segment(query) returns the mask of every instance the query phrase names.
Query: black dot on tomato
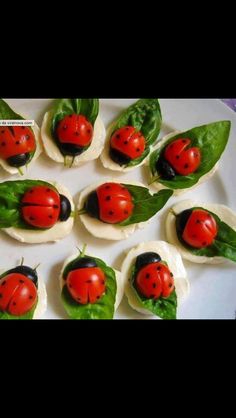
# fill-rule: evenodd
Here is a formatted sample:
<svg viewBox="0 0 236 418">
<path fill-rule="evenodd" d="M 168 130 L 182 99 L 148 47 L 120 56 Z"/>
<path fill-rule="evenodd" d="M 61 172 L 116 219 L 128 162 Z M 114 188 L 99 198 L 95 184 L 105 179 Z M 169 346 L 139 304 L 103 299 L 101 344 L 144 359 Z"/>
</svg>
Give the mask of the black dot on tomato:
<svg viewBox="0 0 236 418">
<path fill-rule="evenodd" d="M 146 279 L 149 279 L 150 278 L 150 274 L 148 272 L 145 276 Z"/>
<path fill-rule="evenodd" d="M 70 118 L 72 118 L 72 115 L 69 115 Z"/>
<path fill-rule="evenodd" d="M 67 125 L 64 125 L 63 128 L 65 131 L 67 129 Z"/>
<path fill-rule="evenodd" d="M 69 288 L 72 288 L 72 286 L 73 285 L 69 284 Z"/>
<path fill-rule="evenodd" d="M 127 145 L 128 143 L 127 139 L 125 142 L 124 140 L 124 144 Z"/>
<path fill-rule="evenodd" d="M 26 140 L 29 140 L 31 138 L 29 137 L 31 136 L 27 135 L 25 136 Z"/>
<path fill-rule="evenodd" d="M 202 222 L 200 220 L 196 220 L 196 224 L 200 224 Z"/>
<path fill-rule="evenodd" d="M 189 166 L 189 164 L 185 164 L 184 167 L 186 170 Z"/>
<path fill-rule="evenodd" d="M 32 300 L 33 298 L 32 294 L 31 296 L 30 294 L 29 299 Z"/>
<path fill-rule="evenodd" d="M 13 302 L 13 306 L 16 306 L 16 302 Z"/>
<path fill-rule="evenodd" d="M 47 216 L 51 219 L 53 219 L 53 216 L 51 215 Z"/>
<path fill-rule="evenodd" d="M 90 128 L 89 130 L 88 128 L 87 133 L 90 134 L 91 132 Z"/>
<path fill-rule="evenodd" d="M 34 193 L 34 190 L 31 189 L 29 192 L 30 194 Z"/>
<path fill-rule="evenodd" d="M 0 300 L 2 298 L 2 294 L 0 292 Z"/>
<path fill-rule="evenodd" d="M 172 283 L 169 283 L 169 288 L 172 288 L 173 284 L 172 286 Z"/>
<path fill-rule="evenodd" d="M 176 155 L 176 159 L 179 159 L 181 157 L 178 155 Z"/>
<path fill-rule="evenodd" d="M 47 193 L 51 192 L 51 189 L 47 188 L 46 191 Z"/>
<path fill-rule="evenodd" d="M 19 145 L 20 143 L 20 141 L 16 141 L 16 143 L 14 144 Z"/>
<path fill-rule="evenodd" d="M 157 271 L 161 271 L 162 268 L 159 266 L 158 268 L 157 266 Z"/>
<path fill-rule="evenodd" d="M 196 153 L 194 153 L 194 157 L 197 158 L 198 156 L 198 154 Z"/>
<path fill-rule="evenodd" d="M 3 281 L 2 284 L 3 287 L 6 283 L 6 281 Z"/>
<path fill-rule="evenodd" d="M 55 209 L 58 209 L 58 205 L 53 205 L 54 210 Z"/>
<path fill-rule="evenodd" d="M 104 285 L 105 283 L 104 279 L 103 281 L 102 279 L 101 284 Z"/>
<path fill-rule="evenodd" d="M 136 151 L 139 152 L 140 152 L 140 148 L 137 148 Z"/>
<path fill-rule="evenodd" d="M 115 213 L 113 211 L 109 211 L 109 215 L 113 216 L 112 215 Z"/>
<path fill-rule="evenodd" d="M 156 283 L 153 283 L 152 286 L 154 289 L 158 286 L 157 285 Z"/>
<path fill-rule="evenodd" d="M 202 246 L 206 246 L 207 244 L 208 243 L 204 241 L 202 244 Z"/>
<path fill-rule="evenodd" d="M 31 216 L 28 218 L 32 221 L 36 220 L 35 219 L 35 218 Z"/>
<path fill-rule="evenodd" d="M 184 139 L 181 141 L 185 144 L 187 141 Z"/>
<path fill-rule="evenodd" d="M 77 300 L 79 303 L 81 299 L 79 298 L 77 298 Z"/>
<path fill-rule="evenodd" d="M 92 284 L 92 280 L 87 280 L 86 283 L 90 284 L 91 282 Z"/>
<path fill-rule="evenodd" d="M 109 188 L 110 190 L 110 186 L 108 185 L 104 188 L 108 190 Z"/>
<path fill-rule="evenodd" d="M 130 213 L 126 210 L 124 210 L 124 214 L 127 215 Z"/>
<path fill-rule="evenodd" d="M 97 300 L 100 299 L 100 296 L 97 296 L 96 298 Z"/>
<path fill-rule="evenodd" d="M 173 277 L 173 273 L 170 273 L 170 276 Z"/>
<path fill-rule="evenodd" d="M 126 126 L 126 130 L 129 130 L 128 126 L 127 128 Z"/>
<path fill-rule="evenodd" d="M 24 280 L 20 279 L 19 282 L 19 283 L 23 284 L 21 283 L 24 283 Z"/>
<path fill-rule="evenodd" d="M 153 295 L 150 295 L 150 298 L 155 298 L 155 295 L 151 294 Z"/>
<path fill-rule="evenodd" d="M 2 130 L 1 132 L 2 134 L 5 133 L 5 130 Z"/>
<path fill-rule="evenodd" d="M 111 200 L 111 196 L 106 196 L 105 200 L 108 201 L 110 201 Z"/>
<path fill-rule="evenodd" d="M 79 132 L 75 132 L 74 135 L 79 136 Z"/>
<path fill-rule="evenodd" d="M 1 146 L 5 147 L 3 146 L 6 146 L 6 144 L 7 143 L 3 142 L 2 141 Z"/>
<path fill-rule="evenodd" d="M 120 134 L 117 134 L 116 137 L 118 139 L 120 139 Z"/>
<path fill-rule="evenodd" d="M 22 127 L 23 131 L 25 128 L 26 127 Z"/>
</svg>

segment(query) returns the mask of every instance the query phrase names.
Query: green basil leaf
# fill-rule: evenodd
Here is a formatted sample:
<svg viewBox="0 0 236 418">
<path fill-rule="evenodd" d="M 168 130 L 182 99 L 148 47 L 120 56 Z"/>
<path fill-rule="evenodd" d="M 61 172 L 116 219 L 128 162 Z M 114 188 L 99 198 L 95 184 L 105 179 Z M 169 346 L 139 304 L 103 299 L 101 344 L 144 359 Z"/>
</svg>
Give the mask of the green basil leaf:
<svg viewBox="0 0 236 418">
<path fill-rule="evenodd" d="M 96 303 L 92 304 L 81 305 L 77 303 L 71 296 L 67 289 L 67 285 L 64 285 L 61 295 L 63 304 L 65 309 L 67 313 L 71 319 L 112 319 L 114 315 L 114 309 L 116 297 L 117 288 L 115 271 L 110 267 L 105 264 L 101 259 L 93 257 L 97 264 L 97 266 L 101 268 L 105 274 L 106 278 L 106 292 Z M 73 261 L 67 265 L 63 273 L 63 277 L 66 278 L 72 265 Z M 81 258 L 82 255 L 80 254 L 77 259 Z"/>
<path fill-rule="evenodd" d="M 155 315 L 163 319 L 176 319 L 177 309 L 177 297 L 175 289 L 168 298 L 165 298 L 161 297 L 156 300 L 152 299 L 148 299 L 143 296 L 139 294 L 135 287 L 134 282 L 136 274 L 136 270 L 134 265 L 131 270 L 131 285 L 135 293 L 138 300 L 143 307 Z"/>
<path fill-rule="evenodd" d="M 39 228 L 35 228 L 25 223 L 21 217 L 20 208 L 20 203 L 23 196 L 28 189 L 34 186 L 43 185 L 52 188 L 56 190 L 54 186 L 46 182 L 38 180 L 19 180 L 17 181 L 7 181 L 0 184 L 0 228 L 7 228 L 11 227 L 29 229 L 36 230 Z"/>
<path fill-rule="evenodd" d="M 144 153 L 138 158 L 131 161 L 125 166 L 128 167 L 135 166 L 139 164 L 146 158 L 150 151 L 150 147 L 156 140 L 160 132 L 162 120 L 162 117 L 160 105 L 158 99 L 141 99 L 123 111 L 122 113 L 115 122 L 113 126 L 113 133 L 117 130 L 124 126 L 132 126 L 141 131 L 144 136 L 146 140 L 146 148 Z"/>
<path fill-rule="evenodd" d="M 20 115 L 13 111 L 7 103 L 2 99 L 0 99 L 0 120 L 24 120 L 24 118 Z M 35 153 L 35 151 L 28 154 L 30 154 L 30 157 L 27 163 L 28 164 L 32 159 Z M 29 127 L 32 131 L 33 132 L 32 128 L 30 127 Z"/>
<path fill-rule="evenodd" d="M 148 189 L 144 187 L 132 185 L 123 184 L 124 187 L 128 189 L 132 196 L 134 205 L 134 209 L 132 215 L 128 219 L 118 224 L 121 226 L 127 226 L 135 223 L 144 222 L 148 220 L 154 216 L 158 211 L 162 209 L 169 199 L 173 194 L 173 191 L 168 189 L 162 190 L 155 194 L 151 195 Z"/>
<path fill-rule="evenodd" d="M 208 211 L 214 218 L 217 224 L 218 228 L 218 232 L 216 238 L 211 246 L 200 249 L 195 249 L 187 244 L 186 244 L 179 233 L 177 233 L 179 241 L 193 254 L 197 256 L 213 257 L 217 256 L 224 257 L 236 263 L 236 231 L 229 226 L 225 223 L 214 213 L 208 210 Z M 200 209 L 207 210 L 200 207 L 192 208 L 193 209 Z"/>
<path fill-rule="evenodd" d="M 231 122 L 229 121 L 220 121 L 217 122 L 197 127 L 183 133 L 178 134 L 169 139 L 163 146 L 156 150 L 151 154 L 149 163 L 151 172 L 154 177 L 159 175 L 156 169 L 156 164 L 166 146 L 173 141 L 180 138 L 189 138 L 191 141 L 191 147 L 199 147 L 201 151 L 201 162 L 200 166 L 196 172 L 186 176 L 177 175 L 171 180 L 164 180 L 159 177 L 158 182 L 171 189 L 182 189 L 191 187 L 195 185 L 203 175 L 207 174 L 216 164 L 224 151 L 227 144 L 230 132 Z"/>
<path fill-rule="evenodd" d="M 54 138 L 55 136 L 55 130 L 59 121 L 63 119 L 66 115 L 73 114 L 81 114 L 85 116 L 93 126 L 98 116 L 99 110 L 99 99 L 57 99 L 53 107 L 52 112 L 51 131 Z"/>
</svg>

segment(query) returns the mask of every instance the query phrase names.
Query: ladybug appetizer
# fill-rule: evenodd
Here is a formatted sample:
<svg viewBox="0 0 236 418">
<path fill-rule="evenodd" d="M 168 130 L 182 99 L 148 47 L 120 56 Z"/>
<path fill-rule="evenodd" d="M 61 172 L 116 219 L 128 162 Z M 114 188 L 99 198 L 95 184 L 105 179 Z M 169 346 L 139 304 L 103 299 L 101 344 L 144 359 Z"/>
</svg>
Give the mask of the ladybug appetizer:
<svg viewBox="0 0 236 418">
<path fill-rule="evenodd" d="M 175 194 L 179 194 L 205 181 L 213 175 L 218 167 L 218 162 L 227 144 L 230 131 L 230 121 L 222 121 L 200 126 L 192 129 L 186 132 L 180 133 L 176 132 L 168 135 L 159 143 L 156 150 L 151 154 L 150 158 L 151 184 L 154 184 L 158 189 L 169 188 L 174 190 Z"/>
<path fill-rule="evenodd" d="M 163 319 L 176 319 L 178 303 L 183 301 L 188 294 L 189 290 L 189 284 L 180 254 L 173 246 L 161 241 L 157 241 L 140 244 L 129 252 L 122 265 L 121 273 L 124 278 L 125 283 L 125 292 L 128 299 L 129 303 L 134 309 L 143 314 L 156 316 Z"/>
<path fill-rule="evenodd" d="M 99 103 L 98 99 L 60 99 L 55 102 L 51 110 L 45 114 L 42 126 L 41 133 L 45 151 L 50 158 L 59 163 L 64 163 L 65 166 L 77 166 L 85 162 L 98 158 L 102 150 L 105 139 L 105 127 L 99 115 Z"/>
<path fill-rule="evenodd" d="M 115 311 L 118 307 L 122 299 L 124 291 L 124 286 L 119 272 L 109 267 L 101 260 L 92 256 L 85 255 L 85 246 L 83 251 L 67 259 L 64 264 L 60 278 L 60 284 L 62 292 L 61 296 L 63 304 L 67 313 L 71 319 L 112 319 Z"/>
<path fill-rule="evenodd" d="M 22 168 L 28 165 L 39 156 L 41 152 L 39 127 L 35 123 L 33 127 L 24 126 L 0 126 L 0 165 L 11 174 L 19 173 L 23 174 Z M 15 113 L 1 98 L 0 101 L 0 119 L 17 120 L 22 120 L 23 118 Z"/>
<path fill-rule="evenodd" d="M 168 241 L 178 247 L 183 257 L 193 262 L 200 263 L 213 263 L 222 262 L 226 259 L 236 262 L 236 214 L 230 209 L 223 205 L 211 204 L 201 204 L 188 200 L 177 204 L 169 211 L 166 222 L 166 232 Z"/>
<path fill-rule="evenodd" d="M 151 151 L 151 147 L 157 139 L 160 131 L 162 120 L 161 111 L 158 99 L 141 99 L 126 109 L 110 127 L 108 131 L 105 148 L 101 156 L 101 160 L 105 168 L 117 171 L 129 171 L 138 166 L 144 164 L 147 157 Z"/>
<path fill-rule="evenodd" d="M 0 275 L 0 319 L 33 319 L 42 317 L 46 309 L 47 300 L 45 287 L 43 282 L 39 278 L 35 268 L 33 269 L 25 265 L 20 265 Z"/>
<path fill-rule="evenodd" d="M 120 183 L 112 181 L 91 186 L 82 191 L 79 198 L 78 211 L 82 222 L 88 231 L 97 237 L 112 240 L 117 240 L 124 239 L 134 232 L 137 227 L 143 227 L 145 222 L 155 215 L 165 204 L 171 196 L 173 192 L 169 190 L 162 191 L 153 195 L 144 186 L 137 183 Z"/>
<path fill-rule="evenodd" d="M 0 227 L 8 234 L 14 238 L 22 242 L 31 243 L 38 243 L 58 240 L 70 233 L 73 225 L 73 211 L 74 207 L 72 199 L 67 189 L 56 183 L 52 184 L 37 180 L 26 180 L 24 181 L 19 181 L 5 182 L 0 184 L 0 193 L 2 197 L 0 203 L 0 215 L 2 212 L 2 218 L 0 218 Z"/>
</svg>

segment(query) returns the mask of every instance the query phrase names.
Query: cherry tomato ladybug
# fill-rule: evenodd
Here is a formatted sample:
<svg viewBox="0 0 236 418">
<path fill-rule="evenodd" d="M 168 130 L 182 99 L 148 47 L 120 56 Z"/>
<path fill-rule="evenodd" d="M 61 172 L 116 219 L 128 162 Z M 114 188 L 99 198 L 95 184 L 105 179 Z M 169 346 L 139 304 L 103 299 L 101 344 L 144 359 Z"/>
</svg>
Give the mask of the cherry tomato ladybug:
<svg viewBox="0 0 236 418">
<path fill-rule="evenodd" d="M 36 143 L 34 135 L 31 129 L 27 127 L 15 126 L 13 127 L 0 127 L 0 157 L 8 162 L 8 164 L 15 167 L 19 167 L 25 165 L 31 158 L 30 154 L 36 151 Z"/>
<path fill-rule="evenodd" d="M 217 235 L 218 231 L 217 223 L 212 215 L 208 211 L 200 209 L 195 210 L 191 211 L 185 225 L 182 235 L 182 239 L 189 245 L 194 248 L 198 248 L 198 249 L 210 246 L 213 242 Z"/>
<path fill-rule="evenodd" d="M 60 195 L 54 190 L 48 187 L 44 186 L 36 186 L 29 189 L 24 195 L 21 201 L 21 213 L 23 218 L 26 223 L 35 227 L 40 228 L 51 228 L 58 221 L 60 213 Z"/>
<path fill-rule="evenodd" d="M 12 273 L 7 275 L 0 280 L 0 310 L 8 313 L 15 316 L 19 316 L 23 315 L 32 309 L 35 304 L 37 300 L 37 290 L 35 284 L 28 278 L 22 274 L 18 273 Z"/>
<path fill-rule="evenodd" d="M 59 142 L 61 151 L 66 155 L 77 155 L 84 151 L 84 148 L 89 146 L 91 144 L 93 136 L 93 127 L 92 125 L 85 116 L 76 114 L 74 114 L 65 116 L 57 125 L 56 132 L 57 138 Z"/>
<path fill-rule="evenodd" d="M 160 262 L 152 263 L 147 265 L 139 270 L 136 276 L 135 282 L 137 289 L 140 293 L 142 295 L 149 299 L 153 299 L 156 300 L 162 296 L 166 298 L 170 296 L 174 289 L 174 281 L 173 276 L 168 267 L 164 264 Z"/>
<path fill-rule="evenodd" d="M 74 300 L 80 304 L 84 305 L 89 303 L 93 304 L 97 302 L 101 298 L 105 292 L 105 282 L 106 278 L 104 272 L 98 267 L 86 267 L 70 271 L 66 278 L 66 282 L 67 288 L 70 294 Z"/>
<path fill-rule="evenodd" d="M 131 195 L 127 188 L 121 184 L 117 183 L 106 183 L 98 187 L 96 191 L 90 194 L 88 198 L 85 206 L 86 210 L 89 215 L 97 218 L 106 223 L 112 224 L 116 224 L 121 222 L 130 217 L 132 213 L 134 206 Z"/>
<path fill-rule="evenodd" d="M 165 148 L 164 155 L 165 160 L 174 168 L 175 172 L 181 175 L 186 176 L 196 171 L 199 166 L 201 162 L 201 156 L 200 149 L 197 147 L 187 148 L 191 145 L 191 140 L 186 138 L 182 139 L 181 138 L 176 140 L 171 143 Z"/>
<path fill-rule="evenodd" d="M 146 143 L 145 139 L 142 133 L 138 131 L 132 126 L 126 126 L 121 128 L 114 132 L 111 138 L 110 143 L 110 155 L 112 159 L 116 162 L 121 165 L 128 163 L 129 161 L 140 157 L 143 153 L 145 149 Z"/>
</svg>

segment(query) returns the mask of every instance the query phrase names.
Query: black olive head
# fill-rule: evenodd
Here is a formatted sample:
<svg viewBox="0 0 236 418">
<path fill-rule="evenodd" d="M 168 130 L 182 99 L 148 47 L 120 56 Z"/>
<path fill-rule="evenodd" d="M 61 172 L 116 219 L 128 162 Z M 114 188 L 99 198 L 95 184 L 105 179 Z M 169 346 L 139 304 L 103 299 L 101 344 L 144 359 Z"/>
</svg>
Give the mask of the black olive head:
<svg viewBox="0 0 236 418">
<path fill-rule="evenodd" d="M 69 200 L 66 196 L 60 194 L 60 212 L 59 217 L 60 221 L 67 221 L 71 214 L 71 204 Z"/>
<path fill-rule="evenodd" d="M 99 204 L 97 194 L 95 190 L 88 195 L 85 205 L 85 209 L 88 215 L 95 218 L 99 219 Z"/>
<path fill-rule="evenodd" d="M 135 267 L 137 271 L 149 264 L 159 262 L 161 261 L 161 257 L 157 253 L 153 252 L 145 252 L 147 253 L 140 254 L 136 259 Z"/>
<path fill-rule="evenodd" d="M 83 153 L 86 149 L 86 147 L 82 147 L 78 145 L 70 143 L 64 143 L 58 142 L 58 146 L 61 152 L 64 156 L 71 156 L 75 157 Z"/>
<path fill-rule="evenodd" d="M 119 151 L 114 149 L 111 147 L 110 146 L 110 150 L 109 154 L 111 159 L 117 164 L 121 166 L 126 165 L 131 161 L 131 158 L 128 156 Z"/>
<path fill-rule="evenodd" d="M 192 209 L 188 209 L 181 212 L 181 213 L 176 216 L 176 228 L 177 234 L 178 236 L 182 236 L 183 233 L 188 220 L 191 215 L 193 210 Z"/>
<path fill-rule="evenodd" d="M 89 257 L 83 257 L 73 261 L 70 267 L 70 271 L 84 268 L 90 268 L 97 267 L 97 263 L 96 262 L 93 258 Z"/>
<path fill-rule="evenodd" d="M 31 157 L 30 153 L 26 153 L 22 154 L 19 154 L 8 158 L 7 161 L 7 162 L 10 166 L 18 168 L 19 167 L 25 166 L 29 161 Z"/>
<path fill-rule="evenodd" d="M 160 157 L 156 163 L 156 169 L 157 171 L 160 175 L 163 180 L 172 180 L 176 175 L 175 171 L 169 163 L 162 157 Z"/>
</svg>

